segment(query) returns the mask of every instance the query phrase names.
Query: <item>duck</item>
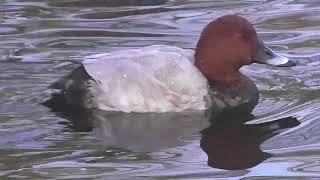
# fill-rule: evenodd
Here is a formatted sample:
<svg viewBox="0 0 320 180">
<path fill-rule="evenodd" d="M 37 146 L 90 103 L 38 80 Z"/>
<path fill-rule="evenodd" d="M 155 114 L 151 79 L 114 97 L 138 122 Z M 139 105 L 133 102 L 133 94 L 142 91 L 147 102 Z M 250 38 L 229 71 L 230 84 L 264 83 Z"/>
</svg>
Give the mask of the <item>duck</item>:
<svg viewBox="0 0 320 180">
<path fill-rule="evenodd" d="M 122 50 L 86 56 L 79 67 L 66 76 L 51 84 L 49 88 L 54 90 L 68 104 L 86 109 L 96 109 L 109 111 L 134 112 L 140 113 L 153 112 L 159 113 L 166 112 L 199 111 L 197 110 L 234 108 L 244 105 L 249 112 L 257 105 L 259 98 L 259 93 L 255 83 L 239 71 L 242 66 L 258 63 L 287 67 L 295 65 L 295 63 L 287 58 L 277 54 L 268 47 L 264 43 L 258 36 L 254 26 L 246 19 L 238 15 L 226 15 L 217 18 L 206 25 L 202 32 L 194 50 L 165 45 L 156 45 L 126 50 Z"/>
</svg>

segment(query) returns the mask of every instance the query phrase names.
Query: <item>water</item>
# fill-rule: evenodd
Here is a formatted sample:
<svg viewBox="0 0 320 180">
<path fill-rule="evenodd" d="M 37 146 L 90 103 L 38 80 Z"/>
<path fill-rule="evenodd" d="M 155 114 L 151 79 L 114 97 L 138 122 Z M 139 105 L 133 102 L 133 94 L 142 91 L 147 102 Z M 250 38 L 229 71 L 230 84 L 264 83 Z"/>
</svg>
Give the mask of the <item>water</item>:
<svg viewBox="0 0 320 180">
<path fill-rule="evenodd" d="M 320 90 L 320 4 L 318 0 L 245 0 L 241 1 L 167 0 L 120 0 L 72 0 L 37 0 L 2 0 L 0 4 L 0 170 L 0 178 L 46 179 L 202 179 L 320 179 L 320 125 L 319 120 Z M 100 113 L 88 115 L 79 114 L 72 117 L 54 113 L 40 104 L 49 94 L 47 86 L 60 77 L 68 73 L 77 66 L 76 62 L 81 62 L 84 55 L 156 44 L 174 45 L 185 48 L 194 48 L 202 28 L 211 20 L 219 16 L 232 13 L 236 13 L 246 17 L 253 23 L 264 41 L 277 51 L 298 62 L 297 66 L 289 68 L 279 68 L 262 65 L 252 65 L 241 70 L 255 81 L 261 92 L 260 103 L 253 112 L 256 117 L 250 124 L 266 122 L 264 125 L 217 125 L 209 127 L 202 114 L 131 115 Z M 267 122 L 289 116 L 295 116 L 301 124 L 290 118 L 281 120 L 283 127 L 294 127 L 287 130 L 278 130 L 273 122 Z"/>
</svg>

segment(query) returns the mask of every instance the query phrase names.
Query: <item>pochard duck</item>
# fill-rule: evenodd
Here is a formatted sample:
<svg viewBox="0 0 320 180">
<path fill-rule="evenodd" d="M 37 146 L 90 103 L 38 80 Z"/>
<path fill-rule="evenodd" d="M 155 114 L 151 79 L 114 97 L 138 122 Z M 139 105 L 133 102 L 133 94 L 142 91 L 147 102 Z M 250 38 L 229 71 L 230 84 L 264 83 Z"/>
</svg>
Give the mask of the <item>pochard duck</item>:
<svg viewBox="0 0 320 180">
<path fill-rule="evenodd" d="M 258 102 L 259 95 L 257 87 L 250 79 L 239 71 L 242 66 L 254 63 L 262 63 L 280 66 L 289 66 L 294 64 L 289 59 L 276 54 L 259 39 L 253 25 L 244 18 L 236 15 L 227 15 L 218 18 L 207 25 L 202 32 L 200 38 L 194 51 L 177 47 L 162 45 L 155 45 L 134 49 L 117 51 L 87 56 L 80 67 L 76 69 L 70 74 L 51 85 L 51 89 L 59 89 L 68 104 L 74 105 L 85 108 L 129 112 L 177 112 L 189 110 L 204 110 L 209 108 L 220 109 L 239 106 L 246 103 L 250 112 Z"/>
</svg>

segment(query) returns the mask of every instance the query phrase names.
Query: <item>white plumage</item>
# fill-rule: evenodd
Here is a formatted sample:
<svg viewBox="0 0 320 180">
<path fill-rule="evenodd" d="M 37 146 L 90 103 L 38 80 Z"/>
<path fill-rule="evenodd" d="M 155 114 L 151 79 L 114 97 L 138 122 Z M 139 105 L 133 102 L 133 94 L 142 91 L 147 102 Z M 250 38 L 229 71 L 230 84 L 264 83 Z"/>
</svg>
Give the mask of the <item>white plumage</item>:
<svg viewBox="0 0 320 180">
<path fill-rule="evenodd" d="M 99 88 L 99 91 L 92 89 L 93 99 L 96 108 L 106 110 L 112 110 L 128 112 L 156 112 L 181 111 L 190 109 L 195 110 L 202 110 L 208 108 L 209 105 L 205 97 L 208 93 L 208 81 L 194 65 L 194 52 L 191 50 L 183 49 L 176 47 L 160 45 L 155 45 L 137 49 L 116 51 L 108 53 L 98 54 L 85 57 L 83 65 L 87 73 L 94 79 L 97 85 L 90 88 Z"/>
</svg>

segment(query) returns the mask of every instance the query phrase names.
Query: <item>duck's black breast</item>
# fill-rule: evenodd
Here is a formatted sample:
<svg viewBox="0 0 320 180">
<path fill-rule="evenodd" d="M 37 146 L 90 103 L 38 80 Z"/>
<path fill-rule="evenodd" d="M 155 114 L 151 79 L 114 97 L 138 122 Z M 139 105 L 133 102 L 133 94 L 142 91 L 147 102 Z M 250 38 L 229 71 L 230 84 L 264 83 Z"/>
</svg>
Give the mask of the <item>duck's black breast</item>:
<svg viewBox="0 0 320 180">
<path fill-rule="evenodd" d="M 235 91 L 223 91 L 218 89 L 214 87 L 214 83 L 210 83 L 211 85 L 210 91 L 209 93 L 211 101 L 212 107 L 214 111 L 219 112 L 232 109 L 232 112 L 236 112 L 251 113 L 251 112 L 258 103 L 259 97 L 259 93 L 257 88 L 253 81 L 248 78 L 249 77 L 244 76 L 245 78 L 245 82 L 240 88 Z"/>
</svg>

